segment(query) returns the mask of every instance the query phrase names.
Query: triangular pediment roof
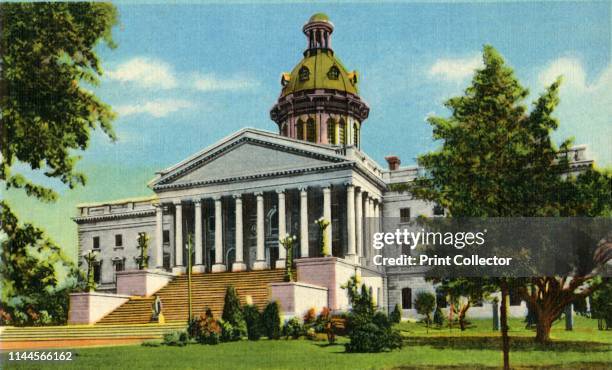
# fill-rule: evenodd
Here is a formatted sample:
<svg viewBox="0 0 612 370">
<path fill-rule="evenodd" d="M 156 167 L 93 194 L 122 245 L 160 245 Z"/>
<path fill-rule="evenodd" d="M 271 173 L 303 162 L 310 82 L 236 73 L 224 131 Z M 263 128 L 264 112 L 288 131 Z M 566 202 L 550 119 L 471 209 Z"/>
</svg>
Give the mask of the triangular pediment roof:
<svg viewBox="0 0 612 370">
<path fill-rule="evenodd" d="M 156 190 L 214 183 L 245 180 L 267 176 L 282 175 L 347 166 L 353 163 L 344 156 L 337 153 L 335 148 L 323 145 L 309 143 L 281 136 L 270 132 L 248 128 L 241 130 L 160 173 L 149 185 Z"/>
</svg>

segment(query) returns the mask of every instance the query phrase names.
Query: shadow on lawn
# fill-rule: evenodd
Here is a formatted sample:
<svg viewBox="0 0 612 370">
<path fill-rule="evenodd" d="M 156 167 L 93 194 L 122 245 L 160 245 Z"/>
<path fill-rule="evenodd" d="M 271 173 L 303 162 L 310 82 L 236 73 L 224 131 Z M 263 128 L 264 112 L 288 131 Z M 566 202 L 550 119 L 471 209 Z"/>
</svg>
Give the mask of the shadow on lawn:
<svg viewBox="0 0 612 370">
<path fill-rule="evenodd" d="M 476 336 L 472 337 L 405 337 L 404 342 L 406 346 L 431 346 L 437 349 L 464 349 L 477 350 L 481 349 L 498 350 L 501 345 L 501 337 L 480 337 Z M 578 352 L 607 352 L 612 351 L 612 345 L 604 343 L 583 341 L 554 341 L 548 344 L 541 344 L 534 342 L 534 338 L 524 337 L 511 337 L 511 351 L 544 351 L 563 352 L 567 351 Z"/>
</svg>

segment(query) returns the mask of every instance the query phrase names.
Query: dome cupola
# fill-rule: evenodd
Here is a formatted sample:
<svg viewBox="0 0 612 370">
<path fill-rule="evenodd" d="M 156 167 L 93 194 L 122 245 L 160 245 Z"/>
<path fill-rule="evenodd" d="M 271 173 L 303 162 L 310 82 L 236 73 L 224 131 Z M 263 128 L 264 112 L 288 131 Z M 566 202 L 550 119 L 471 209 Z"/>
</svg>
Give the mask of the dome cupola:
<svg viewBox="0 0 612 370">
<path fill-rule="evenodd" d="M 270 112 L 271 119 L 278 124 L 281 135 L 315 143 L 345 146 L 360 146 L 360 131 L 362 123 L 368 116 L 369 108 L 365 102 L 361 100 L 358 94 L 358 71 L 348 71 L 334 53 L 331 46 L 331 35 L 335 28 L 328 16 L 320 12 L 313 15 L 303 27 L 303 31 L 307 39 L 307 48 L 304 52 L 304 57 L 290 72 L 282 73 L 280 81 L 282 89 L 279 99 Z"/>
</svg>

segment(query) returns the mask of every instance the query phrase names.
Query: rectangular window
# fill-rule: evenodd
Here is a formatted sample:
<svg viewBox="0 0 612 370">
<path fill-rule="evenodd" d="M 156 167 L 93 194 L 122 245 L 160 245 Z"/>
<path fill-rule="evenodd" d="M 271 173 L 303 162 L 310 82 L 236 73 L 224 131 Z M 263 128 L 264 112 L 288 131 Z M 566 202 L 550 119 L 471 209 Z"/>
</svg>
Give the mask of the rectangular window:
<svg viewBox="0 0 612 370">
<path fill-rule="evenodd" d="M 96 284 L 100 284 L 101 278 L 101 262 L 93 265 L 93 270 L 94 280 Z"/>
<path fill-rule="evenodd" d="M 122 245 L 122 234 L 116 234 L 115 237 L 115 246 L 117 247 L 121 247 Z"/>
<path fill-rule="evenodd" d="M 516 289 L 510 289 L 509 292 L 509 296 L 508 298 L 510 306 L 520 306 L 522 301 L 518 292 Z"/>
<path fill-rule="evenodd" d="M 411 209 L 409 208 L 401 208 L 400 211 L 400 222 L 402 223 L 406 223 L 410 221 L 411 213 Z"/>
<path fill-rule="evenodd" d="M 93 236 L 93 249 L 100 249 L 100 238 L 99 236 L 95 236 L 94 238 Z"/>
<path fill-rule="evenodd" d="M 163 230 L 163 243 L 165 244 L 169 244 L 170 242 L 170 230 Z"/>
<path fill-rule="evenodd" d="M 411 288 L 403 288 L 402 291 L 402 308 L 405 309 L 412 309 L 412 293 Z"/>
<path fill-rule="evenodd" d="M 433 208 L 433 215 L 436 216 L 443 216 L 445 215 L 445 211 L 443 207 L 439 205 L 435 205 Z"/>
</svg>

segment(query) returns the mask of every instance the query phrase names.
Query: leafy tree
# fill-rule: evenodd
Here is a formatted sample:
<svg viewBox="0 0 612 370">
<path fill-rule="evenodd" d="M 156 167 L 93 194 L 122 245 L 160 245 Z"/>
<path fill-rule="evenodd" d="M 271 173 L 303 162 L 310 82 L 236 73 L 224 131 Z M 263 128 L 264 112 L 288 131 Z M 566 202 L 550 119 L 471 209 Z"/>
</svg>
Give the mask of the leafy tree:
<svg viewBox="0 0 612 370">
<path fill-rule="evenodd" d="M 418 293 L 415 299 L 415 307 L 418 313 L 425 316 L 425 321 L 428 329 L 431 320 L 431 316 L 436 306 L 436 300 L 435 295 L 429 292 L 423 292 Z"/>
<path fill-rule="evenodd" d="M 450 310 L 453 315 L 457 315 L 461 331 L 466 330 L 466 324 L 465 319 L 467 312 L 471 306 L 477 303 L 494 291 L 498 288 L 486 279 L 482 278 L 446 278 L 442 279 L 431 279 L 439 284 L 436 289 L 440 293 L 447 297 L 450 303 Z"/>
<path fill-rule="evenodd" d="M 115 47 L 110 31 L 117 22 L 117 11 L 111 3 L 75 3 L 0 3 L 0 23 L 2 27 L 0 38 L 0 107 L 1 111 L 0 130 L 0 177 L 6 189 L 22 189 L 28 195 L 44 201 L 54 201 L 58 196 L 52 189 L 33 183 L 22 174 L 13 171 L 16 165 L 58 180 L 72 188 L 85 182 L 85 176 L 74 169 L 79 158 L 75 152 L 87 148 L 92 130 L 99 128 L 114 140 L 115 136 L 111 123 L 114 116 L 112 110 L 83 85 L 95 86 L 102 71 L 95 48 L 101 41 L 110 47 Z M 56 287 L 60 271 L 68 271 L 73 278 L 79 275 L 58 247 L 45 237 L 43 231 L 30 224 L 20 225 L 7 202 L 1 200 L 0 209 L 3 219 L 1 228 L 3 236 L 1 257 L 2 307 L 15 308 L 27 301 L 34 307 L 40 306 L 46 298 L 35 292 L 50 292 Z"/>
<path fill-rule="evenodd" d="M 558 90 L 561 82 L 560 78 L 548 87 L 535 103 L 530 113 L 524 103 L 529 91 L 522 87 L 499 53 L 492 46 L 485 46 L 483 52 L 484 67 L 476 71 L 471 84 L 462 96 L 450 98 L 444 105 L 451 110 L 450 118 L 431 117 L 427 120 L 433 127 L 433 137 L 443 143 L 439 149 L 419 157 L 418 162 L 425 170 L 426 175 L 418 178 L 410 188 L 417 197 L 434 202 L 444 207 L 452 217 L 524 217 L 582 215 L 609 212 L 610 204 L 600 200 L 602 196 L 609 200 L 610 175 L 591 170 L 577 177 L 559 175 L 569 173 L 568 159 L 559 155 L 568 151 L 571 142 L 565 139 L 558 148 L 550 137 L 559 124 L 552 114 L 559 101 Z M 572 284 L 572 290 L 563 293 L 566 299 L 560 300 L 555 299 L 563 290 L 563 284 L 554 284 L 557 288 L 542 290 L 537 288 L 542 283 L 548 286 L 555 282 L 568 281 L 575 278 L 542 277 L 526 283 L 537 290 L 536 296 L 545 297 L 534 304 L 538 311 L 539 324 L 536 340 L 548 342 L 552 315 L 556 315 L 556 306 L 564 306 L 589 291 L 575 291 L 587 281 L 577 281 L 578 286 Z M 501 317 L 504 366 L 509 367 L 508 355 L 509 345 L 506 305 L 509 286 L 514 283 L 505 277 L 497 280 L 502 292 Z M 563 196 L 570 196 L 572 201 L 568 202 Z M 581 186 L 583 182 L 590 185 Z"/>
</svg>

